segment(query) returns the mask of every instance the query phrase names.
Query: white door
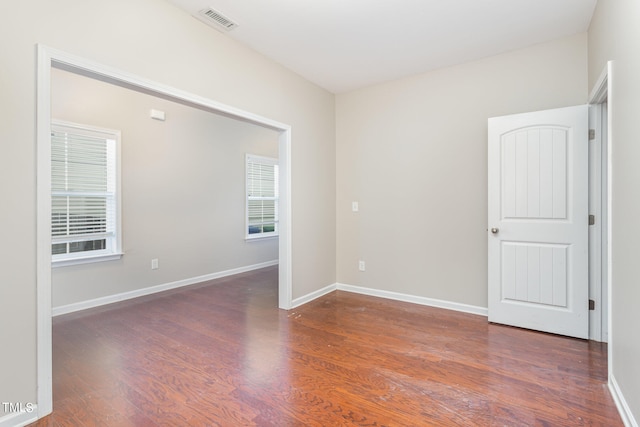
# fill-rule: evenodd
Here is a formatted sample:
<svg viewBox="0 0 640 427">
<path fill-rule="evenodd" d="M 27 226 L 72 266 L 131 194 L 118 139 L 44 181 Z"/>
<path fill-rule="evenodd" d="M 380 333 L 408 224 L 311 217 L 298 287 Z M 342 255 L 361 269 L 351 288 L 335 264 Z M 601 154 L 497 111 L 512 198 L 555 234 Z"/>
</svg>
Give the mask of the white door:
<svg viewBox="0 0 640 427">
<path fill-rule="evenodd" d="M 492 118 L 488 122 L 488 305 L 489 321 L 580 338 L 588 337 L 588 108 L 587 105 Z"/>
</svg>

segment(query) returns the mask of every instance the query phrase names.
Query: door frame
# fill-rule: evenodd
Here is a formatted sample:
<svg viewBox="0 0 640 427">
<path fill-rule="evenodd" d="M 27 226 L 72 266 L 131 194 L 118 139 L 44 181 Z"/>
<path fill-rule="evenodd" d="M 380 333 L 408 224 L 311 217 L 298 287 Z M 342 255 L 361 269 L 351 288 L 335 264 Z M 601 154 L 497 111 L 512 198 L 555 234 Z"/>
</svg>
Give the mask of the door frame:
<svg viewBox="0 0 640 427">
<path fill-rule="evenodd" d="M 589 95 L 589 127 L 595 131 L 595 138 L 590 142 L 589 157 L 589 213 L 596 216 L 595 225 L 589 227 L 589 296 L 595 303 L 595 309 L 589 314 L 589 339 L 608 343 L 611 350 L 611 312 L 610 308 L 611 294 L 611 206 L 611 171 L 611 110 L 610 105 L 612 64 L 610 60 L 601 73 Z M 611 364 L 611 357 L 609 357 L 609 367 Z"/>
<path fill-rule="evenodd" d="M 290 309 L 292 305 L 292 291 L 291 164 L 291 126 L 286 124 L 197 95 L 143 78 L 130 73 L 39 44 L 37 48 L 36 115 L 36 143 L 37 161 L 36 190 L 37 205 L 36 296 L 37 300 L 36 349 L 37 375 L 37 415 L 40 419 L 53 411 L 52 390 L 52 326 L 51 275 L 51 163 L 50 131 L 51 121 L 51 68 L 55 67 L 181 103 L 274 130 L 279 132 L 280 195 L 279 223 L 279 309 Z"/>
</svg>

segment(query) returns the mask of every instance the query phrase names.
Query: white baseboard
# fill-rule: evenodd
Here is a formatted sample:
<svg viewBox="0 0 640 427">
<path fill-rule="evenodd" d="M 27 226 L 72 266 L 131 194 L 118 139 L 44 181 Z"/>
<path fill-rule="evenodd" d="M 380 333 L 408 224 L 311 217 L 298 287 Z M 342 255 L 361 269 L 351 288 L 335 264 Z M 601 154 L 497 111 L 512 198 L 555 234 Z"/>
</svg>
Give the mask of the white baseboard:
<svg viewBox="0 0 640 427">
<path fill-rule="evenodd" d="M 255 270 L 279 264 L 277 259 L 266 262 L 237 268 L 209 274 L 190 278 L 168 283 L 103 297 L 56 307 L 52 307 L 52 316 L 57 316 L 83 310 L 113 303 L 151 294 L 195 284 L 211 280 Z"/>
<path fill-rule="evenodd" d="M 628 404 L 622 393 L 616 380 L 614 376 L 610 374 L 609 379 L 609 390 L 621 416 L 623 422 L 626 427 L 639 427 L 638 423 L 634 417 Z"/>
<path fill-rule="evenodd" d="M 338 290 L 395 300 L 423 305 L 451 310 L 484 316 L 488 316 L 488 309 L 486 308 L 448 301 L 424 297 L 388 291 L 337 283 L 336 286 Z"/>
<path fill-rule="evenodd" d="M 30 406 L 31 412 L 25 412 L 27 411 L 20 412 L 10 413 L 0 417 L 0 427 L 22 427 L 32 423 L 38 420 L 38 415 L 37 405 L 33 404 Z"/>
<path fill-rule="evenodd" d="M 338 290 L 395 300 L 446 309 L 473 314 L 484 316 L 488 316 L 488 309 L 486 308 L 459 303 L 393 292 L 338 283 L 335 283 L 296 299 L 292 303 L 292 308 L 294 308 L 312 301 L 333 291 Z"/>
<path fill-rule="evenodd" d="M 297 298 L 292 301 L 292 307 L 290 308 L 295 308 L 302 305 L 321 297 L 336 290 L 336 284 L 332 284 L 334 285 L 329 285 L 323 288 L 313 292 L 301 297 Z"/>
</svg>

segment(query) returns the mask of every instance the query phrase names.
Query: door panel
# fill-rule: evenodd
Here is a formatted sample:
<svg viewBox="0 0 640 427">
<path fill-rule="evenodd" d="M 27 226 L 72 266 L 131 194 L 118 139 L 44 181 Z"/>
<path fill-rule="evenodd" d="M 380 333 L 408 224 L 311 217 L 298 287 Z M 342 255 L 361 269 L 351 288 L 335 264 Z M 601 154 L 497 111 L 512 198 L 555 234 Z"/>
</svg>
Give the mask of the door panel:
<svg viewBox="0 0 640 427">
<path fill-rule="evenodd" d="M 547 218 L 552 219 L 566 219 L 567 207 L 566 181 L 567 133 L 564 129 L 545 128 L 537 128 L 520 129 L 503 136 L 502 142 L 504 178 L 503 188 L 504 192 L 503 217 L 513 219 Z"/>
<path fill-rule="evenodd" d="M 509 301 L 518 301 L 523 303 L 542 304 L 560 307 L 567 307 L 567 277 L 568 247 L 564 245 L 542 245 L 533 243 L 529 244 L 510 242 L 502 242 L 502 298 Z"/>
<path fill-rule="evenodd" d="M 567 108 L 506 116 L 489 119 L 489 321 L 538 330 L 583 338 L 588 336 L 588 115 L 587 105 Z"/>
</svg>

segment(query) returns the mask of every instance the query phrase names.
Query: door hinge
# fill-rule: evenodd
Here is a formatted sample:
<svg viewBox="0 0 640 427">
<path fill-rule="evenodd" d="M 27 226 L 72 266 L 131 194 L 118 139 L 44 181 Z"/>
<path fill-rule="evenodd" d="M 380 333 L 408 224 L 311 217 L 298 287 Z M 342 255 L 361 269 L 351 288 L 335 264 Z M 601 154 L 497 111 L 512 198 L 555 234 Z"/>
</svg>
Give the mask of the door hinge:
<svg viewBox="0 0 640 427">
<path fill-rule="evenodd" d="M 588 222 L 590 226 L 593 225 L 595 225 L 595 215 L 589 215 L 589 219 Z"/>
<path fill-rule="evenodd" d="M 589 310 L 595 310 L 595 301 L 590 299 L 589 302 Z"/>
<path fill-rule="evenodd" d="M 595 139 L 596 136 L 595 129 L 589 129 L 588 136 L 590 141 Z"/>
</svg>

